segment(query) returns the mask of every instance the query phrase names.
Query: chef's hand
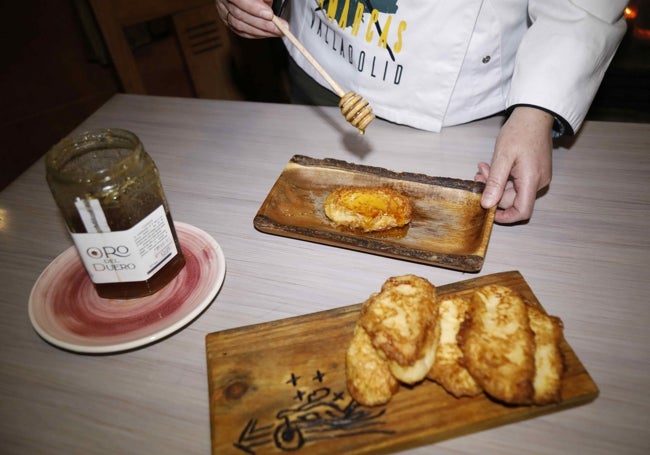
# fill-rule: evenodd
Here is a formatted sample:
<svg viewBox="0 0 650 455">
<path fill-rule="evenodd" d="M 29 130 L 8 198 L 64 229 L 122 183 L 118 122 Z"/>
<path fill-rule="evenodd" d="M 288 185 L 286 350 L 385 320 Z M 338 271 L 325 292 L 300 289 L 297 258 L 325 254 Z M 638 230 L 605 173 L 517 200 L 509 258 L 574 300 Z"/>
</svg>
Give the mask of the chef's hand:
<svg viewBox="0 0 650 455">
<path fill-rule="evenodd" d="M 235 33 L 243 37 L 256 39 L 265 38 L 277 37 L 281 36 L 281 32 L 271 21 L 273 14 L 271 6 L 273 0 L 216 0 L 216 8 L 223 22 Z"/>
<path fill-rule="evenodd" d="M 498 204 L 494 222 L 501 223 L 511 223 L 527 220 L 531 217 L 538 191 L 550 185 L 552 173 L 552 136 L 553 116 L 542 110 L 530 107 L 516 107 L 502 128 L 497 138 L 491 164 L 479 163 L 475 180 L 486 183 L 481 202 L 483 208 L 490 208 Z"/>
</svg>

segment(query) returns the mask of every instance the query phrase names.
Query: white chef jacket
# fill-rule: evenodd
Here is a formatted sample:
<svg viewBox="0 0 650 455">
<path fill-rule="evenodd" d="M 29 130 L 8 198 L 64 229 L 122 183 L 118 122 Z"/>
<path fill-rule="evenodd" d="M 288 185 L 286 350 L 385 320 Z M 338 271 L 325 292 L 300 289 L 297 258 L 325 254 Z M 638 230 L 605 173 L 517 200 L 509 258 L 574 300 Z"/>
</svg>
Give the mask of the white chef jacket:
<svg viewBox="0 0 650 455">
<path fill-rule="evenodd" d="M 626 28 L 622 13 L 627 1 L 623 0 L 465 0 L 461 2 L 433 0 L 298 0 L 291 3 L 289 25 L 297 38 L 345 91 L 352 90 L 368 100 L 377 116 L 398 123 L 429 131 L 440 131 L 441 127 L 464 123 L 500 112 L 518 105 L 533 105 L 549 111 L 570 131 L 577 131 L 584 118 Z M 284 39 L 290 54 L 300 67 L 323 86 L 330 88 L 328 84 L 299 51 Z"/>
</svg>

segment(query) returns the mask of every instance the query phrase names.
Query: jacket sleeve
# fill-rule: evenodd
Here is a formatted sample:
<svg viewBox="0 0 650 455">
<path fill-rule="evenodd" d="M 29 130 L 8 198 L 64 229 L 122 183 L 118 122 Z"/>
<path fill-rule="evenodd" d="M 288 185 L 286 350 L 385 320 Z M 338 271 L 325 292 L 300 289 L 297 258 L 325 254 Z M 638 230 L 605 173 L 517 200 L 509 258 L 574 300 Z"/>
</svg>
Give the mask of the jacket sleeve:
<svg viewBox="0 0 650 455">
<path fill-rule="evenodd" d="M 626 27 L 623 11 L 627 0 L 529 0 L 529 14 L 532 24 L 524 36 L 517 52 L 515 67 L 506 106 L 511 109 L 518 105 L 536 106 L 552 113 L 569 134 L 577 131 L 582 123 L 597 91 L 604 75 L 625 33 Z"/>
</svg>

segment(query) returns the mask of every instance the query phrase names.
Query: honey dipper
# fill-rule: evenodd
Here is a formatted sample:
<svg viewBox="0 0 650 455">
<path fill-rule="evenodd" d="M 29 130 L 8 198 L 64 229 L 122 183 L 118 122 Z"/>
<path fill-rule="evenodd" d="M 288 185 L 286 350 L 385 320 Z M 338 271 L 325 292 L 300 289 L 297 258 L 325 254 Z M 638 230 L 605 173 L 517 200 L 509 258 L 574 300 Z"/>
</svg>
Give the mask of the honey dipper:
<svg viewBox="0 0 650 455">
<path fill-rule="evenodd" d="M 314 58 L 277 16 L 273 16 L 272 21 L 280 30 L 302 54 L 330 85 L 340 98 L 339 105 L 342 113 L 348 122 L 358 129 L 361 134 L 364 134 L 366 128 L 375 117 L 368 102 L 359 95 L 352 91 L 345 92 L 331 77 L 319 63 Z"/>
</svg>

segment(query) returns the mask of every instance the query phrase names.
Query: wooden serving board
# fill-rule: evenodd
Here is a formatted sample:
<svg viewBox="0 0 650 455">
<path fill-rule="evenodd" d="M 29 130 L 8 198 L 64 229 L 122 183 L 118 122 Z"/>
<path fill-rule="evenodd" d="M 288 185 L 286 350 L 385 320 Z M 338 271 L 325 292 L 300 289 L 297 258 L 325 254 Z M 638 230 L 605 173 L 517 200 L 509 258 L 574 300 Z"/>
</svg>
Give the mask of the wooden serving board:
<svg viewBox="0 0 650 455">
<path fill-rule="evenodd" d="M 388 404 L 378 407 L 363 407 L 350 398 L 345 385 L 345 355 L 361 305 L 353 305 L 328 311 L 208 334 L 206 340 L 213 454 L 277 454 L 292 451 L 308 454 L 349 454 L 386 453 L 427 444 L 587 403 L 598 397 L 598 388 L 565 340 L 561 344 L 567 368 L 562 383 L 561 403 L 542 406 L 504 406 L 484 396 L 457 399 L 445 392 L 443 388 L 427 380 L 410 388 L 403 385 Z M 542 307 L 519 272 L 504 272 L 438 287 L 438 294 L 471 293 L 477 287 L 488 284 L 502 284 L 516 290 L 531 305 Z"/>
<path fill-rule="evenodd" d="M 265 199 L 254 219 L 254 227 L 263 232 L 401 259 L 463 271 L 478 272 L 482 267 L 493 225 L 494 209 L 486 210 L 480 204 L 484 184 L 479 182 L 411 173 L 391 171 L 383 168 L 355 164 L 333 159 L 317 159 L 295 154 L 285 167 Z M 388 186 L 407 196 L 412 202 L 414 209 L 412 220 L 406 227 L 377 233 L 368 233 L 337 226 L 326 216 L 323 208 L 326 197 L 340 186 Z"/>
</svg>

